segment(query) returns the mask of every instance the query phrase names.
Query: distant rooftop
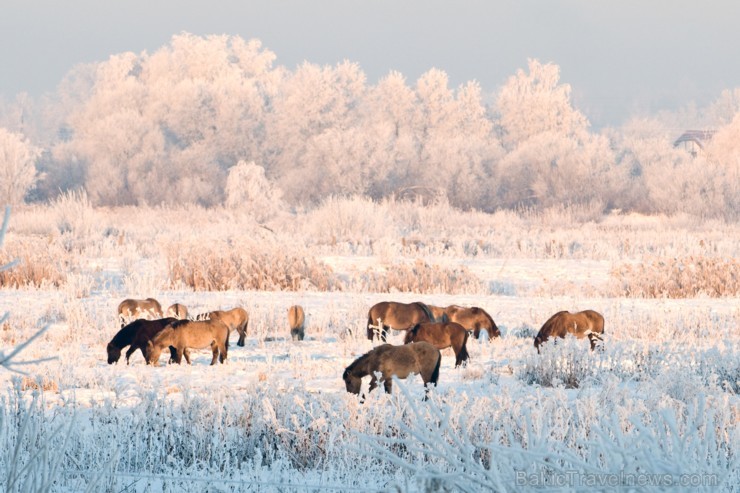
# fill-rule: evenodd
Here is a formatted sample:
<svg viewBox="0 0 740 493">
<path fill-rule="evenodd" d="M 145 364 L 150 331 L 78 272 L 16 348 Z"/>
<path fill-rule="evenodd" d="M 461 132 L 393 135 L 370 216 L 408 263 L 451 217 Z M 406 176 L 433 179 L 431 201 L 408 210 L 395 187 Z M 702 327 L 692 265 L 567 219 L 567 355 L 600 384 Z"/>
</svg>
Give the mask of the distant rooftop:
<svg viewBox="0 0 740 493">
<path fill-rule="evenodd" d="M 696 144 L 699 148 L 703 150 L 706 143 L 711 140 L 716 132 L 715 130 L 686 130 L 674 143 L 674 147 L 678 147 L 681 143 L 691 143 Z"/>
</svg>

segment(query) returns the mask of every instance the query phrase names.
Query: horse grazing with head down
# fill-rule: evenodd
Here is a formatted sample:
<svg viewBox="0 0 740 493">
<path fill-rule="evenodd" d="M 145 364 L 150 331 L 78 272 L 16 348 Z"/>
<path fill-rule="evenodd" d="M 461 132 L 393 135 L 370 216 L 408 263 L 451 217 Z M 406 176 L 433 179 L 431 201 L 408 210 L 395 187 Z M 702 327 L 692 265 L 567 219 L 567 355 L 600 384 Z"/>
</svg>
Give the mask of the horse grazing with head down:
<svg viewBox="0 0 740 493">
<path fill-rule="evenodd" d="M 413 328 L 407 331 L 404 341 L 405 344 L 422 342 L 427 342 L 433 345 L 440 350 L 451 347 L 453 349 L 456 359 L 455 367 L 466 364 L 469 356 L 466 345 L 469 333 L 462 325 L 454 322 L 439 322 L 437 323 L 424 323 L 415 325 Z"/>
<path fill-rule="evenodd" d="M 601 341 L 604 333 L 604 317 L 598 312 L 591 310 L 586 310 L 575 313 L 571 313 L 567 311 L 560 311 L 551 316 L 543 325 L 534 340 L 534 345 L 539 354 L 540 346 L 551 337 L 565 338 L 566 334 L 571 334 L 580 339 L 588 337 L 592 350 L 596 347 L 596 340 Z"/>
<path fill-rule="evenodd" d="M 405 303 L 384 301 L 376 304 L 371 307 L 368 313 L 367 337 L 371 340 L 377 332 L 382 340 L 385 342 L 388 330 L 407 330 L 419 323 L 435 321 L 431 311 L 427 305 L 421 302 Z"/>
<path fill-rule="evenodd" d="M 356 394 L 360 393 L 361 381 L 364 376 L 371 375 L 369 391 L 375 389 L 379 382 L 374 372 L 381 372 L 381 380 L 387 393 L 391 393 L 392 387 L 392 375 L 402 380 L 413 374 L 420 374 L 427 390 L 429 383 L 437 384 L 441 362 L 441 355 L 439 350 L 431 344 L 423 342 L 413 344 L 398 346 L 387 344 L 380 345 L 358 358 L 344 370 L 343 377 L 347 391 Z"/>
<path fill-rule="evenodd" d="M 141 350 L 143 356 L 146 360 L 146 353 L 145 351 L 147 343 L 151 338 L 171 323 L 177 320 L 174 318 L 166 318 L 162 319 L 152 320 L 139 319 L 127 325 L 120 330 L 107 345 L 108 364 L 116 363 L 120 358 L 121 352 L 124 347 L 130 346 L 125 355 L 126 363 L 129 364 L 130 357 L 137 349 Z M 174 360 L 176 350 L 172 347 L 170 348 L 172 360 Z"/>
<path fill-rule="evenodd" d="M 210 364 L 214 365 L 218 359 L 222 363 L 226 360 L 229 330 L 227 326 L 218 320 L 195 321 L 187 320 L 179 320 L 170 324 L 152 338 L 147 344 L 147 363 L 157 366 L 162 351 L 165 347 L 172 346 L 176 349 L 175 362 L 180 364 L 184 354 L 187 363 L 191 364 L 187 349 L 196 349 L 211 348 L 213 357 Z"/>
<path fill-rule="evenodd" d="M 481 330 L 486 330 L 490 339 L 500 336 L 500 331 L 493 319 L 485 310 L 479 307 L 465 307 L 457 305 L 450 305 L 446 307 L 430 306 L 429 307 L 437 321 L 444 321 L 446 320 L 460 324 L 466 329 L 473 332 L 474 338 L 478 338 Z"/>
<path fill-rule="evenodd" d="M 293 305 L 288 310 L 288 318 L 291 336 L 292 340 L 297 341 L 302 341 L 304 338 L 304 332 L 305 316 L 303 308 L 299 305 Z"/>
<path fill-rule="evenodd" d="M 162 308 L 159 302 L 153 298 L 145 299 L 124 299 L 118 306 L 118 315 L 122 329 L 127 323 L 137 319 L 159 319 L 163 318 Z"/>
</svg>

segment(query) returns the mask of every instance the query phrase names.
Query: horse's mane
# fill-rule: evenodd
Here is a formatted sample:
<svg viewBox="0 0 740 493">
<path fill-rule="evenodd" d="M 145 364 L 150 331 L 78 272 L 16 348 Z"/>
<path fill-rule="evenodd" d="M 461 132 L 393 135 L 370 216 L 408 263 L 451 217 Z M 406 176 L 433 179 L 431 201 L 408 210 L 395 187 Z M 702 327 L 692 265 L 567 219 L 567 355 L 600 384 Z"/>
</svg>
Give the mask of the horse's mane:
<svg viewBox="0 0 740 493">
<path fill-rule="evenodd" d="M 550 317 L 543 325 L 540 330 L 538 335 L 541 334 L 547 336 L 553 333 L 554 329 L 559 329 L 563 326 L 564 314 L 570 313 L 566 311 L 559 311 Z"/>
<path fill-rule="evenodd" d="M 497 327 L 493 319 L 488 312 L 483 309 L 479 307 L 472 307 L 471 311 L 474 313 L 479 312 L 480 312 L 489 320 L 492 329 Z"/>
<path fill-rule="evenodd" d="M 177 320 L 169 324 L 169 326 L 173 328 L 173 329 L 186 324 L 187 323 L 191 322 L 190 321 L 189 319 L 183 319 L 181 320 Z"/>
<path fill-rule="evenodd" d="M 420 307 L 427 317 L 429 321 L 433 321 L 435 320 L 431 310 L 425 303 L 421 302 L 417 302 L 413 303 Z"/>
<path fill-rule="evenodd" d="M 130 344 L 139 328 L 140 324 L 138 320 L 137 320 L 128 324 L 121 329 L 117 333 L 110 342 L 113 346 L 121 348 L 126 345 Z"/>
</svg>

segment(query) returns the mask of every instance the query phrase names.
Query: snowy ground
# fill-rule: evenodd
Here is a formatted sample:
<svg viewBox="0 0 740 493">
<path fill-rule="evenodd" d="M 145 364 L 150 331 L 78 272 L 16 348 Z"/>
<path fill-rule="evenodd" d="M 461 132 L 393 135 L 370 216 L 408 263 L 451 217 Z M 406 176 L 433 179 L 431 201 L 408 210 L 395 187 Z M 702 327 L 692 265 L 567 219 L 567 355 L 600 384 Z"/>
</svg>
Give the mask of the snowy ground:
<svg viewBox="0 0 740 493">
<path fill-rule="evenodd" d="M 238 347 L 233 333 L 227 363 L 210 367 L 208 351 L 195 352 L 192 365 L 149 367 L 136 352 L 130 366 L 106 364 L 105 344 L 116 332 L 115 310 L 124 293 L 103 289 L 78 299 L 65 290 L 2 291 L 0 312 L 12 312 L 3 333 L 3 345 L 17 344 L 48 322 L 48 332 L 22 353 L 22 360 L 57 357 L 52 361 L 22 367 L 28 377 L 2 371 L 5 439 L 9 445 L 44 437 L 58 448 L 63 475 L 57 491 L 75 491 L 98 478 L 107 491 L 158 491 L 161 487 L 198 491 L 428 490 L 433 488 L 526 490 L 548 485 L 580 489 L 589 481 L 619 479 L 628 486 L 649 473 L 677 483 L 733 492 L 738 480 L 740 357 L 740 304 L 737 299 L 642 300 L 564 296 L 517 296 L 537 285 L 557 284 L 560 280 L 601 286 L 608 281 L 608 265 L 602 261 L 468 259 L 465 264 L 480 277 L 501 287 L 495 295 L 434 295 L 337 292 L 155 292 L 162 305 L 185 303 L 192 313 L 244 305 L 251 317 L 246 347 Z M 373 346 L 364 336 L 367 309 L 374 303 L 385 299 L 482 306 L 502 328 L 502 339 L 471 341 L 469 367 L 455 370 L 452 352 L 445 350 L 439 385 L 429 402 L 421 402 L 422 386 L 417 378 L 397 387 L 392 397 L 373 392 L 364 404 L 345 392 L 341 374 L 344 367 Z M 577 310 L 594 308 L 605 315 L 607 337 L 604 351 L 591 354 L 583 341 L 567 341 L 538 358 L 531 337 L 550 314 L 561 309 Z M 307 340 L 289 341 L 286 308 L 298 302 L 307 312 Z M 374 258 L 326 257 L 338 273 L 373 267 Z M 35 426 L 23 434 L 13 425 L 13 409 L 25 408 Z M 116 277 L 114 259 L 109 270 L 98 270 L 98 276 Z M 400 343 L 402 334 L 394 333 L 390 342 Z M 23 459 L 46 471 L 29 455 Z"/>
</svg>

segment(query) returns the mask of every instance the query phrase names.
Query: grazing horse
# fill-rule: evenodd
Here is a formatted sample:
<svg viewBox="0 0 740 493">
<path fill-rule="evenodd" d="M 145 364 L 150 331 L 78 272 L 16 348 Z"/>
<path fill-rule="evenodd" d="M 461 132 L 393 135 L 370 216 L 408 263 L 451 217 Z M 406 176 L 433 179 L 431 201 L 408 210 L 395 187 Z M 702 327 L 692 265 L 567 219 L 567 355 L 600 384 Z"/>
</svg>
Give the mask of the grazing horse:
<svg viewBox="0 0 740 493">
<path fill-rule="evenodd" d="M 437 384 L 441 360 L 440 350 L 425 341 L 413 344 L 398 346 L 387 344 L 380 345 L 358 358 L 344 370 L 343 377 L 348 393 L 360 394 L 362 376 L 372 375 L 369 391 L 375 389 L 379 382 L 374 372 L 381 372 L 381 381 L 387 394 L 392 391 L 392 375 L 402 380 L 413 374 L 420 374 L 428 392 L 428 383 Z"/>
<path fill-rule="evenodd" d="M 601 341 L 604 333 L 604 317 L 598 312 L 591 310 L 586 310 L 575 313 L 571 313 L 567 311 L 561 311 L 556 313 L 546 321 L 534 339 L 534 345 L 539 354 L 541 345 L 551 337 L 565 338 L 566 334 L 571 334 L 580 339 L 586 337 L 590 340 L 591 351 L 595 348 L 597 340 Z"/>
<path fill-rule="evenodd" d="M 370 309 L 368 315 L 367 338 L 372 340 L 377 330 L 382 341 L 386 341 L 387 330 L 391 329 L 396 330 L 407 330 L 419 323 L 435 321 L 431 311 L 427 305 L 421 302 L 405 303 L 384 301 L 373 305 Z"/>
<path fill-rule="evenodd" d="M 180 320 L 187 319 L 188 317 L 188 310 L 186 306 L 179 303 L 175 303 L 168 307 L 166 313 L 166 317 L 173 317 Z"/>
<path fill-rule="evenodd" d="M 462 325 L 454 322 L 440 322 L 436 323 L 424 323 L 416 325 L 406 333 L 404 341 L 405 344 L 424 341 L 433 344 L 436 348 L 440 350 L 452 347 L 455 354 L 456 360 L 455 367 L 466 364 L 469 356 L 466 345 L 469 333 Z"/>
<path fill-rule="evenodd" d="M 218 320 L 225 324 L 229 329 L 229 331 L 235 330 L 239 333 L 239 338 L 237 342 L 237 346 L 244 346 L 248 328 L 249 318 L 247 311 L 240 307 L 237 307 L 229 310 L 217 310 L 201 314 L 199 314 L 195 319 L 200 321 L 207 320 Z"/>
<path fill-rule="evenodd" d="M 122 349 L 127 346 L 130 346 L 125 355 L 126 363 L 129 364 L 130 356 L 139 348 L 146 360 L 146 355 L 145 351 L 147 343 L 152 337 L 162 330 L 169 324 L 177 320 L 174 318 L 165 318 L 163 319 L 151 320 L 139 319 L 127 325 L 120 330 L 107 345 L 108 364 L 116 363 L 120 358 Z M 175 356 L 175 349 L 170 347 L 171 355 L 173 361 Z"/>
<path fill-rule="evenodd" d="M 160 319 L 164 317 L 160 303 L 156 299 L 148 298 L 143 300 L 137 299 L 124 299 L 118 306 L 118 316 L 122 328 L 129 322 L 133 320 L 142 318 L 147 319 Z"/>
<path fill-rule="evenodd" d="M 305 316 L 303 308 L 298 305 L 293 305 L 288 310 L 288 318 L 292 340 L 297 341 L 302 341 L 304 338 L 304 330 Z"/>
<path fill-rule="evenodd" d="M 187 363 L 191 364 L 187 349 L 191 348 L 196 349 L 211 348 L 213 356 L 210 364 L 214 365 L 218 359 L 222 363 L 227 359 L 227 345 L 229 330 L 225 324 L 218 320 L 213 319 L 204 321 L 178 320 L 167 326 L 153 337 L 147 344 L 147 360 L 149 364 L 157 366 L 163 348 L 173 345 L 176 351 L 175 362 L 180 364 L 184 354 Z"/>
<path fill-rule="evenodd" d="M 477 307 L 464 307 L 457 305 L 451 305 L 444 308 L 430 305 L 429 307 L 437 321 L 446 321 L 442 318 L 446 316 L 449 321 L 458 323 L 468 330 L 473 332 L 474 338 L 478 338 L 482 329 L 486 330 L 490 339 L 496 337 L 500 337 L 500 331 L 492 318 L 484 309 Z"/>
</svg>

